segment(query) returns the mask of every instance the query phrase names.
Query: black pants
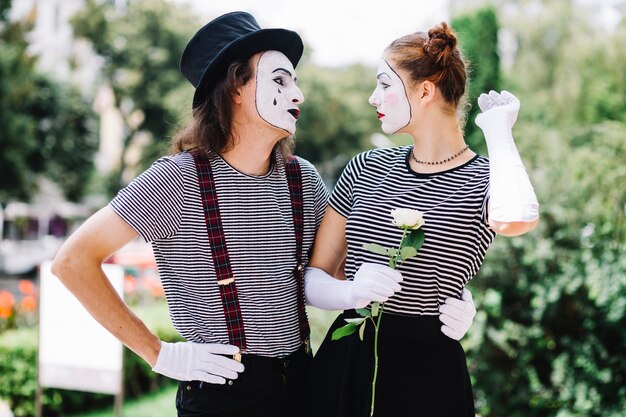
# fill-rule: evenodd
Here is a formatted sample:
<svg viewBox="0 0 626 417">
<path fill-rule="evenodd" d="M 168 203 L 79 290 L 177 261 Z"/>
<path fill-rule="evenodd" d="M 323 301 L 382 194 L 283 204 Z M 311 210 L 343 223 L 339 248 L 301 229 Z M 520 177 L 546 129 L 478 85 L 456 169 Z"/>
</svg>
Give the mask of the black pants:
<svg viewBox="0 0 626 417">
<path fill-rule="evenodd" d="M 441 323 L 437 316 L 425 316 L 409 317 L 383 313 L 379 336 L 379 361 L 374 417 L 474 417 L 473 395 L 464 352 L 459 342 L 448 338 L 440 332 Z M 313 360 L 303 402 L 303 415 L 307 417 L 370 417 L 373 367 L 373 326 L 369 323 L 362 342 L 357 333 L 335 341 L 331 340 L 332 331 L 346 323 L 344 318 L 357 316 L 354 311 L 347 311 L 340 315 L 332 326 Z"/>
<path fill-rule="evenodd" d="M 253 355 L 243 355 L 242 359 L 245 369 L 238 378 L 223 385 L 210 384 L 198 381 L 180 382 L 176 398 L 176 405 L 179 417 L 296 417 L 301 406 L 301 400 L 307 373 L 311 362 L 311 355 L 302 348 L 293 354 L 283 358 L 272 358 Z"/>
</svg>

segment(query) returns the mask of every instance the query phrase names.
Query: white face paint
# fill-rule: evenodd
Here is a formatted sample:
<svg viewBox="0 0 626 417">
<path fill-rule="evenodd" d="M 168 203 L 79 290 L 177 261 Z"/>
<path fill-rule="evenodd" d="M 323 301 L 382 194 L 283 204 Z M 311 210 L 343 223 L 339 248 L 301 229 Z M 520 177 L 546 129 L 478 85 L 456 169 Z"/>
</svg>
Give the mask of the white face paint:
<svg viewBox="0 0 626 417">
<path fill-rule="evenodd" d="M 256 108 L 261 118 L 270 124 L 284 130 L 290 134 L 294 134 L 296 130 L 296 123 L 299 113 L 298 104 L 304 102 L 304 98 L 296 83 L 296 74 L 292 64 L 283 53 L 276 51 L 264 51 L 258 61 L 256 84 Z"/>
<path fill-rule="evenodd" d="M 390 134 L 395 133 L 408 125 L 411 119 L 411 107 L 403 81 L 397 73 L 392 69 L 384 58 L 381 58 L 378 66 L 377 75 L 377 86 L 369 99 L 369 103 L 377 108 L 378 116 L 382 123 L 382 129 L 385 133 Z"/>
</svg>

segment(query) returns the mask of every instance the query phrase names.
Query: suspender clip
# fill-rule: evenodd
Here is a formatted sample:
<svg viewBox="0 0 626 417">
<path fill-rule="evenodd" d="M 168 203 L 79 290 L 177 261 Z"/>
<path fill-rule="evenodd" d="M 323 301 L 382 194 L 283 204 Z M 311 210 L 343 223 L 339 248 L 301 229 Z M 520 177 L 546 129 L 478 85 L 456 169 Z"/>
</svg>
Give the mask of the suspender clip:
<svg viewBox="0 0 626 417">
<path fill-rule="evenodd" d="M 220 280 L 217 280 L 217 284 L 222 286 L 227 285 L 235 281 L 235 278 L 233 277 L 229 278 Z"/>
</svg>

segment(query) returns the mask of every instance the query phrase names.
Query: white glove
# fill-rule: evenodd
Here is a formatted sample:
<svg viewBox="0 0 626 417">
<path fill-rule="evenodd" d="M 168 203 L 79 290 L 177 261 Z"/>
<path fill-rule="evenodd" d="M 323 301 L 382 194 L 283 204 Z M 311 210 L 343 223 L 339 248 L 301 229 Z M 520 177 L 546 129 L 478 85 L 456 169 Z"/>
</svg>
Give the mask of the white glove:
<svg viewBox="0 0 626 417">
<path fill-rule="evenodd" d="M 443 324 L 440 331 L 450 338 L 456 340 L 462 339 L 471 326 L 473 322 L 476 312 L 471 293 L 467 289 L 463 289 L 461 299 L 451 298 L 446 299 L 444 304 L 440 308 L 440 320 Z"/>
<path fill-rule="evenodd" d="M 312 267 L 305 268 L 305 294 L 307 304 L 324 310 L 338 310 L 360 308 L 367 306 L 371 302 L 386 302 L 391 295 L 401 290 L 400 282 L 403 278 L 401 273 L 384 265 L 369 263 L 363 263 L 351 281 L 336 279 L 320 269 Z"/>
<path fill-rule="evenodd" d="M 237 346 L 221 344 L 208 344 L 188 342 L 169 343 L 161 341 L 161 348 L 157 361 L 152 370 L 156 372 L 179 381 L 192 381 L 196 380 L 216 384 L 224 384 L 227 379 L 236 379 L 239 372 L 243 372 L 244 367 L 241 363 L 222 355 L 233 355 L 240 352 Z"/>
<path fill-rule="evenodd" d="M 520 106 L 519 100 L 509 92 L 504 91 L 500 94 L 492 90 L 488 95 L 483 93 L 478 99 L 478 104 L 482 112 L 476 118 L 476 123 L 483 131 L 488 149 L 490 164 L 490 196 L 489 219 L 500 222 L 530 222 L 538 218 L 538 204 L 536 196 L 516 147 L 512 134 L 512 128 L 517 118 Z"/>
</svg>

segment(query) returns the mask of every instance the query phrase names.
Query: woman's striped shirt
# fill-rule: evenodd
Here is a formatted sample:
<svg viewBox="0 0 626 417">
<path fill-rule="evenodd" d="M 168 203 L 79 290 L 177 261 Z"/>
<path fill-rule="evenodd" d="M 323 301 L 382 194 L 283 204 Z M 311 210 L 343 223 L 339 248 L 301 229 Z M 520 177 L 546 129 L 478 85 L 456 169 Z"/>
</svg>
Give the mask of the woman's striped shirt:
<svg viewBox="0 0 626 417">
<path fill-rule="evenodd" d="M 210 157 L 227 246 L 236 283 L 245 330 L 248 353 L 277 357 L 291 353 L 300 346 L 297 300 L 295 239 L 290 197 L 282 158 L 275 154 L 271 171 L 265 176 L 250 176 L 237 171 L 216 154 Z M 173 324 L 179 333 L 189 341 L 208 343 L 228 343 L 228 334 L 208 240 L 194 159 L 191 154 L 184 152 L 177 155 L 161 158 L 119 193 L 109 206 L 139 233 L 141 237 L 152 244 Z M 302 171 L 304 214 L 303 262 L 308 262 L 308 254 L 327 203 L 327 190 L 313 165 L 298 157 Z"/>
<path fill-rule="evenodd" d="M 495 237 L 487 222 L 487 205 L 489 181 L 489 167 L 487 159 L 478 155 L 465 164 L 447 171 L 430 174 L 418 174 L 409 167 L 408 159 L 411 146 L 377 149 L 360 154 L 351 160 L 342 174 L 330 198 L 330 205 L 339 213 L 347 218 L 346 233 L 348 248 L 345 270 L 348 279 L 353 279 L 355 273 L 363 262 L 389 263 L 387 257 L 375 254 L 363 248 L 364 244 L 375 243 L 388 247 L 398 247 L 403 232 L 392 224 L 391 209 L 408 208 L 420 210 L 425 220 L 425 242 L 416 256 L 405 261 L 399 268 L 404 278 L 401 291 L 393 295 L 385 305 L 385 311 L 409 315 L 439 315 L 439 305 L 449 297 L 459 297 L 463 287 L 478 271 L 488 248 Z"/>
</svg>

